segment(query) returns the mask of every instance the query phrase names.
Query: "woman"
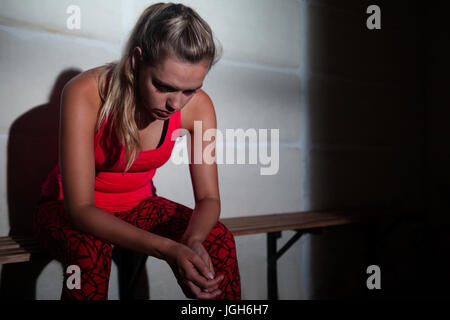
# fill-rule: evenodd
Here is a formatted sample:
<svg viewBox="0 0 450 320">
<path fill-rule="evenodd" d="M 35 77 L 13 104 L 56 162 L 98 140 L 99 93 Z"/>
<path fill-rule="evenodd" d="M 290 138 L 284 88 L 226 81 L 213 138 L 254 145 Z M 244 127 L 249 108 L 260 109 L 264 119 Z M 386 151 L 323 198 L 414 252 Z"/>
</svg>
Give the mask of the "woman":
<svg viewBox="0 0 450 320">
<path fill-rule="evenodd" d="M 195 199 L 195 209 L 190 208 L 156 195 L 152 182 L 155 171 L 169 159 L 178 133 L 189 132 L 192 139 L 189 144 L 191 154 L 206 146 L 194 146 L 194 121 L 202 121 L 202 130 L 216 129 L 216 120 L 213 105 L 207 94 L 200 89 L 206 75 L 216 60 L 216 51 L 210 27 L 194 10 L 182 5 L 160 3 L 148 7 L 142 14 L 133 30 L 120 62 L 89 70 L 72 79 L 64 88 L 61 100 L 60 147 L 59 165 L 51 172 L 42 188 L 42 197 L 34 216 L 34 236 L 63 263 L 64 270 L 71 265 L 79 266 L 81 273 L 81 288 L 67 288 L 65 273 L 62 299 L 107 299 L 112 246 L 116 245 L 165 260 L 171 267 L 183 291 L 188 297 L 202 299 L 240 299 L 240 280 L 233 235 L 219 221 L 220 203 L 216 163 L 189 164 Z"/>
</svg>

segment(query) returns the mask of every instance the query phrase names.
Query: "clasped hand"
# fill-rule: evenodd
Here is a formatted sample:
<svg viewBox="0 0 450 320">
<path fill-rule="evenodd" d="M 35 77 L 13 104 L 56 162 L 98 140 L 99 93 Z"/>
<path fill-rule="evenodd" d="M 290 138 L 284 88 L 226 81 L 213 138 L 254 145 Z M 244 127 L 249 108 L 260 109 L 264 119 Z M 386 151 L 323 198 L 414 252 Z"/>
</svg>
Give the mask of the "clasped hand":
<svg viewBox="0 0 450 320">
<path fill-rule="evenodd" d="M 201 299 L 212 299 L 220 295 L 219 284 L 223 279 L 224 275 L 215 275 L 212 263 L 208 253 L 200 241 L 189 241 L 185 243 L 176 243 L 170 253 L 166 258 L 167 263 L 169 264 L 178 282 L 184 293 L 188 298 Z"/>
</svg>

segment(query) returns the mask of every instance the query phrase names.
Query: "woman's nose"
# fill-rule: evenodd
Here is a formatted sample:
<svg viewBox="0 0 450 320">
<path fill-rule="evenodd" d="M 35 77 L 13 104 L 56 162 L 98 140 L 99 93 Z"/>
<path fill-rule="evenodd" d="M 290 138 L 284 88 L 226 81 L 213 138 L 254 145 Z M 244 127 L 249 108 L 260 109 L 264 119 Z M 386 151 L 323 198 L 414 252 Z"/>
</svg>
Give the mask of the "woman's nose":
<svg viewBox="0 0 450 320">
<path fill-rule="evenodd" d="M 182 106 L 182 94 L 181 92 L 179 93 L 175 93 L 171 94 L 167 100 L 166 105 L 166 109 L 167 107 L 168 111 L 173 112 L 178 111 Z"/>
</svg>

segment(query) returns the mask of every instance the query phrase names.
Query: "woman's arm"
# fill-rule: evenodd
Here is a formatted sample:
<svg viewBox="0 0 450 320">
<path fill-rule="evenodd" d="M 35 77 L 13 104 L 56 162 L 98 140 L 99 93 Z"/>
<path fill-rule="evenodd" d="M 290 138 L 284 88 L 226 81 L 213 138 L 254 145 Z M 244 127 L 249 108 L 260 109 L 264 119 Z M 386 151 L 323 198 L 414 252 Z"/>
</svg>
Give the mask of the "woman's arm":
<svg viewBox="0 0 450 320">
<path fill-rule="evenodd" d="M 198 94 L 198 98 L 192 101 L 192 110 L 190 110 L 187 121 L 185 122 L 190 133 L 189 151 L 190 155 L 190 163 L 189 167 L 193 187 L 195 202 L 195 207 L 191 218 L 187 228 L 181 240 L 184 243 L 188 244 L 195 241 L 203 242 L 217 222 L 220 214 L 220 199 L 218 183 L 218 178 L 215 149 L 215 139 L 210 139 L 213 141 L 204 141 L 201 139 L 201 145 L 194 145 L 200 142 L 200 139 L 194 135 L 201 135 L 202 138 L 205 131 L 209 130 L 215 132 L 216 128 L 216 118 L 213 103 L 207 94 L 200 90 Z M 194 128 L 199 129 L 199 123 L 201 123 L 201 132 L 194 132 Z M 199 121 L 196 126 L 194 121 Z"/>
<path fill-rule="evenodd" d="M 223 275 L 216 275 L 208 252 L 202 244 L 218 221 L 220 214 L 220 198 L 218 184 L 218 177 L 216 161 L 215 144 L 215 137 L 211 141 L 203 140 L 205 131 L 209 131 L 212 136 L 215 136 L 216 126 L 216 117 L 212 101 L 204 91 L 200 90 L 190 102 L 190 107 L 186 106 L 187 112 L 184 112 L 182 119 L 181 127 L 188 130 L 190 134 L 190 138 L 188 138 L 189 166 L 193 188 L 195 201 L 195 207 L 193 211 L 187 227 L 180 241 L 199 255 L 204 262 L 209 267 L 210 277 L 219 280 L 219 282 L 223 279 Z M 201 292 L 201 288 L 193 284 L 188 282 L 191 291 L 197 293 Z M 212 294 L 221 294 L 217 289 L 213 288 Z M 201 122 L 201 131 L 199 125 Z"/>
</svg>

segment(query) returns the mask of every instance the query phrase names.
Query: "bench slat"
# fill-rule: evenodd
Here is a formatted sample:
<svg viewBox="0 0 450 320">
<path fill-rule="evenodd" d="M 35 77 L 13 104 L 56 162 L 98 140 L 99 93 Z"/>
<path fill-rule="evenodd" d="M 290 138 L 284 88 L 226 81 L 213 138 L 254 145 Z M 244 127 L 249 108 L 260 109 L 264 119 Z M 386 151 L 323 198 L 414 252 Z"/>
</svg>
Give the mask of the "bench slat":
<svg viewBox="0 0 450 320">
<path fill-rule="evenodd" d="M 7 241 L 0 243 L 0 252 L 7 249 L 17 248 L 21 248 L 20 247 L 19 243 L 12 241 L 5 242 Z"/>
<path fill-rule="evenodd" d="M 311 211 L 264 215 L 239 217 L 225 218 L 219 220 L 235 235 L 247 235 L 261 233 L 274 232 L 286 230 L 297 230 L 349 224 L 359 222 L 372 217 L 381 213 L 376 209 L 370 209 L 358 210 L 331 211 Z"/>
<path fill-rule="evenodd" d="M 14 249 L 2 250 L 0 253 L 0 264 L 14 263 L 21 262 L 26 262 L 30 261 L 31 253 L 21 248 L 17 248 L 19 249 Z"/>
<path fill-rule="evenodd" d="M 19 237 L 21 238 L 0 237 L 0 264 L 14 263 L 19 262 L 26 262 L 30 260 L 32 253 L 38 253 L 42 252 L 42 249 L 37 241 L 31 238 Z"/>
<path fill-rule="evenodd" d="M 34 243 L 38 242 L 34 239 L 30 237 L 22 237 L 18 238 L 14 237 L 15 238 L 9 237 L 0 237 L 0 246 L 4 243 L 10 242 L 27 243 Z"/>
</svg>

